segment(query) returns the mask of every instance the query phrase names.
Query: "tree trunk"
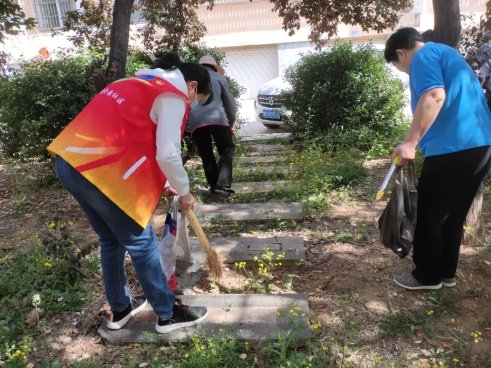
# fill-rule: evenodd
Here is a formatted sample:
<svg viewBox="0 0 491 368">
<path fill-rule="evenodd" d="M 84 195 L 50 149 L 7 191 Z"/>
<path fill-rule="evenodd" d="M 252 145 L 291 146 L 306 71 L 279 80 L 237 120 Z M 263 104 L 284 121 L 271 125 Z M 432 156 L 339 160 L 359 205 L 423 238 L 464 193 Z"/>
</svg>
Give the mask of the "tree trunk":
<svg viewBox="0 0 491 368">
<path fill-rule="evenodd" d="M 459 0 L 433 0 L 434 20 L 435 27 L 433 37 L 435 42 L 444 43 L 458 50 L 460 41 L 461 32 L 460 13 Z M 463 242 L 467 243 L 471 242 L 472 235 L 478 235 L 480 228 L 480 220 L 483 198 L 483 186 L 481 186 L 476 195 L 467 216 L 465 226 L 471 230 L 465 232 Z"/>
<path fill-rule="evenodd" d="M 481 232 L 481 224 L 480 220 L 482 209 L 484 190 L 484 182 L 480 187 L 478 191 L 468 212 L 465 224 L 466 230 L 464 233 L 463 242 L 465 244 L 473 244 L 476 238 Z"/>
<path fill-rule="evenodd" d="M 444 43 L 456 49 L 460 48 L 459 47 L 461 32 L 460 13 L 459 0 L 433 0 L 434 20 L 434 36 L 436 41 L 439 42 Z"/>
<path fill-rule="evenodd" d="M 122 78 L 125 76 L 129 39 L 130 19 L 134 0 L 115 0 L 113 12 L 113 22 L 111 30 L 111 38 L 109 59 L 108 66 L 108 76 L 109 80 L 114 80 Z"/>
</svg>

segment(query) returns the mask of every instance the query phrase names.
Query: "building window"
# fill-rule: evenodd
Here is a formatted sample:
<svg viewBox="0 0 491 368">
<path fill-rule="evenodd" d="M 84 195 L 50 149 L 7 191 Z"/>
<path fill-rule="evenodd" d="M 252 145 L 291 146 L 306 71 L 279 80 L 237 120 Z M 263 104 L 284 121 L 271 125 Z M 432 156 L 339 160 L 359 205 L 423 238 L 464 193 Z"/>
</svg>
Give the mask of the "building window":
<svg viewBox="0 0 491 368">
<path fill-rule="evenodd" d="M 37 21 L 37 26 L 38 30 L 55 29 L 64 27 L 64 23 L 65 13 L 68 11 L 75 10 L 75 2 L 72 0 L 34 0 L 33 3 L 35 16 Z"/>
</svg>

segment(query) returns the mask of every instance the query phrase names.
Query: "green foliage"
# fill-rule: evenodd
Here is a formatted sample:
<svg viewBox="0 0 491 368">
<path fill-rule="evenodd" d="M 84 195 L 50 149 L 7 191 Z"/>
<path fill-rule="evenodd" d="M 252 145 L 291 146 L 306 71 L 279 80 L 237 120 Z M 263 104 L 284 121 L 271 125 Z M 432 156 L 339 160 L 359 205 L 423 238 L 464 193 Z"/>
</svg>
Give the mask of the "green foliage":
<svg viewBox="0 0 491 368">
<path fill-rule="evenodd" d="M 486 11 L 477 23 L 471 22 L 467 28 L 463 30 L 460 42 L 460 48 L 469 64 L 473 67 L 477 67 L 477 61 L 476 56 L 482 45 L 491 41 L 491 0 L 486 1 Z M 460 15 L 467 21 L 472 20 L 472 16 Z"/>
<path fill-rule="evenodd" d="M 250 367 L 251 363 L 239 358 L 240 353 L 245 350 L 246 345 L 226 335 L 223 331 L 211 338 L 205 338 L 202 336 L 193 336 L 190 340 L 190 346 L 182 350 L 184 360 L 177 366 L 181 368 L 231 368 Z"/>
<path fill-rule="evenodd" d="M 385 316 L 381 322 L 381 326 L 385 335 L 393 337 L 404 334 L 407 338 L 413 334 L 415 329 L 427 333 L 431 328 L 434 321 L 445 313 L 454 314 L 458 314 L 458 297 L 456 293 L 440 291 L 436 291 L 428 294 L 429 305 L 427 310 L 421 308 L 413 309 L 401 309 L 394 313 Z"/>
<path fill-rule="evenodd" d="M 304 192 L 311 194 L 329 190 L 336 189 L 355 184 L 360 183 L 368 176 L 368 171 L 363 165 L 363 160 L 359 152 L 354 150 L 348 151 L 348 150 L 329 155 L 324 152 L 321 148 L 314 145 L 309 146 L 298 155 L 296 160 L 301 167 L 301 172 L 300 177 L 302 182 L 301 186 Z"/>
<path fill-rule="evenodd" d="M 87 293 L 81 282 L 82 276 L 79 262 L 74 260 L 74 256 L 64 251 L 64 236 L 60 234 L 57 245 L 43 244 L 38 238 L 32 237 L 29 250 L 20 252 L 2 252 L 0 262 L 0 346 L 15 346 L 35 332 L 25 327 L 26 317 L 29 312 L 33 310 L 33 306 L 38 307 L 46 312 L 46 317 L 50 317 L 55 313 L 78 310 L 83 304 L 83 300 Z M 21 349 L 17 348 L 14 352 L 18 350 L 24 353 L 29 349 L 25 348 Z M 33 304 L 35 298 L 39 298 L 37 302 Z M 53 227 L 53 231 L 60 231 Z"/>
<path fill-rule="evenodd" d="M 335 235 L 335 239 L 340 242 L 344 243 L 348 243 L 354 239 L 354 236 L 349 232 L 343 229 L 338 229 L 340 230 L 336 230 Z"/>
<path fill-rule="evenodd" d="M 152 60 L 150 56 L 146 53 L 141 51 L 135 51 L 129 53 L 127 61 L 126 70 L 126 76 L 134 76 L 136 71 L 140 70 L 144 68 L 150 68 L 152 65 Z"/>
<path fill-rule="evenodd" d="M 67 37 L 76 47 L 83 48 L 88 46 L 91 51 L 100 54 L 108 54 L 110 45 L 110 36 L 112 20 L 113 2 L 109 0 L 103 0 L 99 1 L 93 0 L 82 0 L 79 9 L 67 12 L 64 22 L 65 29 L 70 32 Z"/>
<path fill-rule="evenodd" d="M 410 0 L 386 0 L 382 2 L 378 0 L 366 0 L 362 1 L 352 0 L 334 0 L 330 1 L 318 0 L 302 0 L 296 1 L 270 0 L 274 4 L 273 11 L 278 12 L 279 16 L 283 18 L 283 28 L 289 31 L 290 35 L 294 34 L 300 27 L 302 19 L 306 19 L 311 28 L 311 32 L 309 37 L 315 44 L 322 45 L 331 37 L 337 33 L 338 26 L 341 24 L 359 26 L 364 31 L 374 30 L 381 32 L 387 29 L 392 29 L 396 27 L 402 14 L 413 4 Z"/>
<path fill-rule="evenodd" d="M 309 141 L 330 150 L 335 150 L 342 147 L 359 149 L 368 152 L 376 142 L 391 136 L 396 128 L 403 120 L 404 99 L 401 82 L 393 77 L 382 59 L 375 53 L 371 45 L 355 46 L 345 42 L 337 42 L 330 50 L 305 56 L 293 67 L 288 70 L 286 76 L 293 89 L 284 94 L 286 108 L 292 112 L 290 120 L 293 137 L 302 141 Z"/>
<path fill-rule="evenodd" d="M 235 269 L 246 277 L 243 287 L 245 291 L 251 291 L 255 293 L 269 293 L 275 279 L 273 272 L 278 266 L 282 266 L 282 261 L 285 257 L 285 253 L 276 253 L 265 247 L 264 250 L 260 257 L 254 256 L 253 260 L 257 268 L 257 272 L 249 271 L 246 266 L 246 262 L 235 262 Z"/>
<path fill-rule="evenodd" d="M 59 60 L 35 61 L 25 64 L 21 72 L 9 79 L 0 79 L 0 149 L 8 156 L 25 159 L 31 157 L 48 158 L 47 146 L 61 131 L 83 108 L 90 100 L 95 92 L 91 77 L 95 64 L 102 62 L 96 54 L 85 54 L 76 56 L 67 56 Z M 150 56 L 144 52 L 134 51 L 128 55 L 127 70 L 127 75 L 133 75 L 136 71 L 146 67 L 150 67 L 152 63 Z M 184 50 L 181 56 L 184 61 L 196 60 L 203 55 L 212 54 L 220 61 L 224 59 L 224 54 L 217 51 L 200 46 Z M 243 89 L 234 80 L 228 80 L 232 90 L 237 97 Z M 23 206 L 19 206 L 21 213 Z"/>
<path fill-rule="evenodd" d="M 90 99 L 94 91 L 90 83 L 91 61 L 89 57 L 83 56 L 67 56 L 59 60 L 33 61 L 24 65 L 23 70 L 10 79 L 0 81 L 0 147 L 7 155 L 22 158 L 37 156 L 48 156 L 46 148 L 51 141 L 81 110 Z"/>
<path fill-rule="evenodd" d="M 213 0 L 160 1 L 152 0 L 140 0 L 139 3 L 146 24 L 142 34 L 145 47 L 155 52 L 166 50 L 178 51 L 181 47 L 187 47 L 196 43 L 206 34 L 206 28 L 203 23 L 199 20 L 197 12 L 198 6 L 206 4 L 210 10 L 213 5 Z"/>
<path fill-rule="evenodd" d="M 24 26 L 28 29 L 30 29 L 35 26 L 35 19 L 31 18 L 27 18 L 21 6 L 16 2 L 8 0 L 0 0 L 0 43 L 3 43 L 5 34 L 14 33 Z M 0 63 L 0 67 L 2 66 Z"/>
</svg>

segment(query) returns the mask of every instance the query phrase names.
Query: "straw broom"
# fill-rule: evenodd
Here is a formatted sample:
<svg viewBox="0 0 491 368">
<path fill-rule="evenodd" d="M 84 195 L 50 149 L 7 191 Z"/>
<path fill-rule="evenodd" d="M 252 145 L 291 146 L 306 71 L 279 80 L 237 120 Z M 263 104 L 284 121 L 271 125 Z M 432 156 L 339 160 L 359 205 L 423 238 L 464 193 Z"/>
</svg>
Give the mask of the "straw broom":
<svg viewBox="0 0 491 368">
<path fill-rule="evenodd" d="M 207 261 L 211 276 L 217 279 L 221 278 L 222 274 L 222 264 L 215 250 L 211 247 L 205 234 L 194 212 L 190 209 L 184 211 L 185 215 L 199 239 L 200 244 L 206 253 L 207 257 Z"/>
</svg>

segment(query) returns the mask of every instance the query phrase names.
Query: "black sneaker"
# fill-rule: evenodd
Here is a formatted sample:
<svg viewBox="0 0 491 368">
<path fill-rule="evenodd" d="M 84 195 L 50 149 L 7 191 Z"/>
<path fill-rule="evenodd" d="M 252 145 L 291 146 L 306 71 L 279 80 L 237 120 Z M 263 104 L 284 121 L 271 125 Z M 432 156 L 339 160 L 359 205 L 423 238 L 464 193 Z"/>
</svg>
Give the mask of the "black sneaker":
<svg viewBox="0 0 491 368">
<path fill-rule="evenodd" d="M 227 192 L 228 193 L 233 194 L 236 192 L 229 186 L 225 186 L 218 184 L 217 184 L 215 188 L 215 190 L 219 190 Z"/>
<path fill-rule="evenodd" d="M 130 303 L 126 309 L 122 311 L 117 312 L 111 311 L 112 315 L 107 323 L 107 328 L 111 330 L 116 330 L 120 329 L 126 325 L 129 320 L 145 308 L 147 304 L 147 299 L 143 296 L 139 296 L 131 299 Z"/>
<path fill-rule="evenodd" d="M 229 192 L 223 189 L 217 187 L 215 188 L 210 188 L 211 193 L 212 193 L 219 196 L 226 197 L 230 197 L 232 193 Z"/>
<path fill-rule="evenodd" d="M 177 299 L 173 308 L 173 315 L 170 319 L 164 320 L 159 318 L 156 325 L 156 329 L 157 333 L 168 333 L 181 328 L 193 326 L 198 324 L 203 321 L 207 314 L 207 307 L 192 307 L 182 304 L 181 299 Z"/>
</svg>

